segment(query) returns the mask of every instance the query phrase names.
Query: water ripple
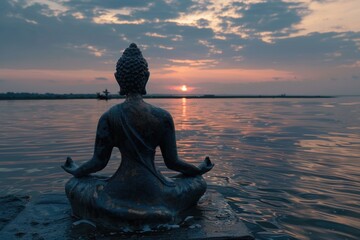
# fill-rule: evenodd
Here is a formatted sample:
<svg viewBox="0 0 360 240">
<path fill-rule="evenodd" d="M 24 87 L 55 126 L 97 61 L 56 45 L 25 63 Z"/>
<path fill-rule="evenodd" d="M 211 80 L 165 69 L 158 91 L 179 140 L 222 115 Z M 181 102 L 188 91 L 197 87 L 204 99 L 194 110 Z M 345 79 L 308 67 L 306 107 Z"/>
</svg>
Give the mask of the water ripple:
<svg viewBox="0 0 360 240">
<path fill-rule="evenodd" d="M 339 98 L 335 99 L 157 99 L 148 100 L 153 104 L 167 109 L 173 116 L 176 125 L 179 155 L 185 160 L 198 165 L 208 154 L 216 165 L 214 169 L 204 176 L 210 187 L 223 194 L 226 200 L 253 233 L 257 239 L 357 239 L 360 235 L 360 207 L 359 202 L 360 190 L 360 112 L 358 106 L 360 102 L 358 98 Z M 1 194 L 22 193 L 35 194 L 49 192 L 63 192 L 65 183 L 70 176 L 59 168 L 69 154 L 75 161 L 84 162 L 91 156 L 97 122 L 101 114 L 118 101 L 72 100 L 52 101 L 0 101 L 0 123 L 2 127 L 0 134 L 0 172 Z M 110 175 L 116 170 L 121 161 L 120 153 L 114 148 L 111 159 L 103 174 Z M 170 176 L 175 173 L 164 166 L 159 149 L 155 159 L 156 165 L 163 174 Z"/>
</svg>

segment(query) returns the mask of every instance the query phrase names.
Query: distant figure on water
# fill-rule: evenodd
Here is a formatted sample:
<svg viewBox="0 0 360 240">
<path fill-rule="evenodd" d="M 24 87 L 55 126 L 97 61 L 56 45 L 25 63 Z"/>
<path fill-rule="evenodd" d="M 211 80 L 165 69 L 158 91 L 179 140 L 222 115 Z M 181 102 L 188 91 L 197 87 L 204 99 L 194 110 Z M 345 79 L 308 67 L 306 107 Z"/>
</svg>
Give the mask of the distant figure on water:
<svg viewBox="0 0 360 240">
<path fill-rule="evenodd" d="M 103 94 L 97 93 L 97 99 L 102 100 L 109 100 L 110 98 L 109 93 L 110 93 L 106 88 L 104 92 L 103 90 Z"/>
<path fill-rule="evenodd" d="M 74 176 L 66 184 L 65 190 L 72 207 L 73 214 L 77 217 L 90 220 L 103 227 L 118 230 L 126 226 L 139 226 L 145 224 L 156 227 L 156 224 L 174 221 L 180 212 L 195 205 L 206 190 L 207 186 L 205 181 L 201 175 L 211 170 L 214 166 L 208 157 L 197 167 L 178 158 L 174 125 L 172 117 L 168 112 L 145 102 L 142 97 L 146 92 L 145 87 L 150 75 L 147 64 L 136 44 L 132 43 L 125 51 L 117 63 L 115 77 L 120 87 L 120 94 L 126 96 L 126 100 L 122 103 L 114 106 L 102 115 L 98 124 L 93 157 L 79 167 L 69 156 L 62 168 Z M 121 153 L 121 164 L 114 174 L 109 178 L 90 174 L 100 171 L 107 165 L 114 147 L 118 148 Z M 179 172 L 177 176 L 170 178 L 165 177 L 156 169 L 154 161 L 155 155 L 155 150 L 159 145 L 165 164 L 169 169 Z"/>
</svg>

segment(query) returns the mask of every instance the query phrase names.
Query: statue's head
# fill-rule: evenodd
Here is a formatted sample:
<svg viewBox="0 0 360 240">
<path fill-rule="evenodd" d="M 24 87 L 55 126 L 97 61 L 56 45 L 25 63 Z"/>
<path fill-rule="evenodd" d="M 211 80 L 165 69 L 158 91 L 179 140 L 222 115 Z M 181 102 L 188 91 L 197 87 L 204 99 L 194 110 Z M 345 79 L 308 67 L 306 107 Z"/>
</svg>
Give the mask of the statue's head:
<svg viewBox="0 0 360 240">
<path fill-rule="evenodd" d="M 129 47 L 123 52 L 123 54 L 116 64 L 116 68 L 115 77 L 120 87 L 120 95 L 127 95 L 133 93 L 138 93 L 144 95 L 147 93 L 145 87 L 150 75 L 147 62 L 143 57 L 141 52 L 135 43 L 131 43 Z"/>
</svg>

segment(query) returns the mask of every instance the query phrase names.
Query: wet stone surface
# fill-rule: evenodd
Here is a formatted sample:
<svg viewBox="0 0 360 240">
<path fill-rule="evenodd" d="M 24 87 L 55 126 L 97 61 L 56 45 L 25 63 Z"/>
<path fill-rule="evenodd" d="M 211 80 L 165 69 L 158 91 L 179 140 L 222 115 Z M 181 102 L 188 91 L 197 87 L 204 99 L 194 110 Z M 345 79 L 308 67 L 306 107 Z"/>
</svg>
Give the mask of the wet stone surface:
<svg viewBox="0 0 360 240">
<path fill-rule="evenodd" d="M 196 207 L 184 213 L 184 221 L 179 225 L 171 225 L 161 226 L 156 230 L 151 230 L 144 226 L 142 231 L 129 233 L 121 232 L 108 232 L 96 228 L 94 224 L 86 220 L 79 220 L 71 217 L 71 210 L 68 202 L 64 194 L 50 194 L 42 195 L 34 199 L 27 203 L 28 197 L 22 197 L 8 196 L 0 198 L 1 212 L 1 220 L 0 239 L 90 239 L 110 240 L 117 239 L 253 239 L 245 226 L 236 216 L 230 207 L 219 193 L 211 190 L 207 192 Z"/>
<path fill-rule="evenodd" d="M 9 196 L 6 196 L 0 197 L 0 230 L 4 228 L 12 219 L 16 218 L 16 217 L 19 213 L 23 211 L 26 205 L 30 199 L 30 197 L 26 196 L 7 195 Z"/>
</svg>

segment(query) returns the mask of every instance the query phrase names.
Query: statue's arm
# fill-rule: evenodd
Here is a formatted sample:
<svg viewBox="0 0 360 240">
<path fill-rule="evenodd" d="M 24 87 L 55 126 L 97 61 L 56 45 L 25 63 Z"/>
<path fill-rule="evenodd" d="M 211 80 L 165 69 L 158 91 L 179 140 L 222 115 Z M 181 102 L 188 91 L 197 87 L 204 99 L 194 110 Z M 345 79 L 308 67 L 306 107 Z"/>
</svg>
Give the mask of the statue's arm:
<svg viewBox="0 0 360 240">
<path fill-rule="evenodd" d="M 107 164 L 110 158 L 112 150 L 114 145 L 111 137 L 110 130 L 107 117 L 107 112 L 101 116 L 98 123 L 95 143 L 93 157 L 88 161 L 78 167 L 72 160 L 71 158 L 68 158 L 64 166 L 62 166 L 64 170 L 70 173 L 76 177 L 80 177 L 102 170 Z"/>
<path fill-rule="evenodd" d="M 213 165 L 208 157 L 204 161 L 204 162 L 197 167 L 182 160 L 178 157 L 176 142 L 175 129 L 173 119 L 169 113 L 165 121 L 165 132 L 161 141 L 160 142 L 160 147 L 164 161 L 167 167 L 172 170 L 180 172 L 186 175 L 191 175 L 191 176 L 204 174 L 212 169 Z"/>
</svg>

